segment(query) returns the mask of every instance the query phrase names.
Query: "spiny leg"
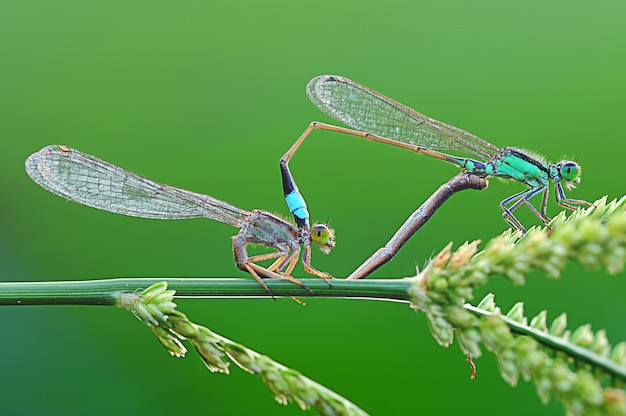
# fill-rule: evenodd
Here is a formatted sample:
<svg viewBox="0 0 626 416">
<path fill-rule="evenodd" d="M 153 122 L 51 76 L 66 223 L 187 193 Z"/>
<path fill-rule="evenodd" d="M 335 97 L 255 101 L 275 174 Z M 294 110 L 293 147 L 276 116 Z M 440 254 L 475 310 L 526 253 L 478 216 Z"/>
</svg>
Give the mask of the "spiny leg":
<svg viewBox="0 0 626 416">
<path fill-rule="evenodd" d="M 500 203 L 501 208 L 503 211 L 503 217 L 506 222 L 513 228 L 520 231 L 524 234 L 526 234 L 526 230 L 517 218 L 513 214 L 506 205 L 514 201 L 513 206 L 522 199 L 524 195 L 531 190 L 526 190 L 507 198 Z"/>
<path fill-rule="evenodd" d="M 273 270 L 277 267 L 280 274 L 285 276 L 290 277 L 299 257 L 299 252 L 295 250 L 288 256 L 284 256 L 278 259 L 271 265 L 269 269 Z M 306 306 L 306 302 L 302 301 L 298 298 L 292 295 L 291 298 L 302 306 Z M 303 287 L 308 290 L 310 289 L 304 285 Z M 287 268 L 284 272 L 285 265 L 287 265 Z M 313 294 L 315 292 L 309 291 Z"/>
<path fill-rule="evenodd" d="M 264 274 L 263 270 L 271 272 L 275 275 L 274 270 L 279 264 L 284 264 L 284 262 L 291 257 L 297 262 L 297 258 L 293 252 L 290 256 L 282 255 L 267 269 L 263 267 L 251 262 L 248 267 L 255 267 Z M 314 294 L 314 292 L 301 282 L 290 276 L 291 270 L 286 274 L 280 272 L 276 275 L 275 279 L 285 279 L 293 282 L 299 285 L 312 294 Z M 295 296 L 291 296 L 292 299 L 301 305 L 306 307 L 306 302 L 302 301 Z M 263 256 L 254 256 L 258 258 Z M 277 253 L 282 254 L 281 251 Z M 265 283 L 262 283 L 265 287 Z M 273 295 L 271 297 L 275 299 Z"/>
<path fill-rule="evenodd" d="M 283 272 L 288 275 L 291 275 L 299 258 L 299 252 L 293 251 L 291 255 L 282 261 L 278 268 L 279 272 Z"/>
<path fill-rule="evenodd" d="M 299 252 L 294 250 L 289 256 L 285 256 L 278 259 L 269 267 L 269 270 L 277 269 L 279 273 L 287 278 L 291 277 L 291 275 L 299 257 Z M 296 301 L 306 307 L 306 304 L 295 297 L 291 297 Z M 285 271 L 285 267 L 287 267 Z"/>
<path fill-rule="evenodd" d="M 248 273 L 254 277 L 257 281 L 265 290 L 271 297 L 272 299 L 276 300 L 271 290 L 263 280 L 257 273 L 254 266 L 259 266 L 253 263 L 245 263 L 243 266 Z"/>
<path fill-rule="evenodd" d="M 298 285 L 312 294 L 315 293 L 303 283 L 289 275 L 281 275 L 259 265 L 255 263 L 257 262 L 281 257 L 285 257 L 289 254 L 279 250 L 274 252 L 248 257 L 246 246 L 248 242 L 244 233 L 242 231 L 233 237 L 233 251 L 237 267 L 242 270 L 249 272 L 266 290 L 272 297 L 274 297 L 268 286 L 263 282 L 261 277 L 276 279 L 286 279 Z M 252 269 L 256 273 L 251 273 Z"/>
<path fill-rule="evenodd" d="M 256 255 L 251 257 L 246 257 L 245 261 L 253 263 L 257 263 L 261 261 L 270 260 L 277 258 L 279 259 L 283 257 L 287 257 L 287 254 L 284 253 L 280 251 L 272 251 L 271 253 L 261 254 Z M 266 268 L 271 271 L 275 270 L 270 267 Z"/>
<path fill-rule="evenodd" d="M 293 252 L 292 254 L 278 258 L 274 263 L 268 267 L 268 270 L 273 271 L 277 270 L 279 273 L 283 271 L 285 267 L 285 265 L 292 261 L 293 261 L 294 256 Z M 297 262 L 297 257 L 296 260 Z"/>
<path fill-rule="evenodd" d="M 306 272 L 313 275 L 317 276 L 324 280 L 329 286 L 333 286 L 329 280 L 330 279 L 335 279 L 330 274 L 320 271 L 315 268 L 310 264 L 311 254 L 311 245 L 310 241 L 304 243 L 304 248 L 302 258 L 302 262 Z"/>
<path fill-rule="evenodd" d="M 277 274 L 285 279 L 293 282 L 299 285 L 309 291 L 313 294 L 314 292 L 301 282 L 297 279 L 291 276 L 299 257 L 299 250 L 293 250 L 290 254 L 286 255 L 282 254 L 274 263 L 266 269 L 272 272 L 276 269 Z"/>
<path fill-rule="evenodd" d="M 276 268 L 275 264 L 282 262 L 286 258 L 290 256 L 286 253 L 279 251 L 257 255 L 250 257 L 246 257 L 245 261 L 247 262 L 256 263 L 268 260 L 277 259 L 271 266 L 265 269 L 273 272 Z"/>
<path fill-rule="evenodd" d="M 273 299 L 275 299 L 273 294 L 261 276 L 268 278 L 279 280 L 286 279 L 302 287 L 306 290 L 312 292 L 306 285 L 291 276 L 275 273 L 274 271 L 259 265 L 255 262 L 268 260 L 279 257 L 278 262 L 281 258 L 286 257 L 283 252 L 277 251 L 275 252 L 253 256 L 246 259 L 243 264 L 246 270 L 266 289 Z M 301 304 L 302 302 L 296 299 Z"/>
<path fill-rule="evenodd" d="M 266 268 L 255 263 L 247 262 L 245 264 L 246 270 L 250 271 L 251 268 L 257 273 L 252 275 L 262 279 L 258 282 L 271 293 L 273 292 L 269 291 L 269 287 L 265 283 L 260 276 L 264 276 L 271 279 L 288 280 L 292 283 L 294 283 L 314 296 L 315 293 L 309 287 L 294 277 L 288 275 L 275 273 L 268 270 Z M 299 304 L 303 302 L 298 301 Z M 272 295 L 273 299 L 274 295 Z"/>
<path fill-rule="evenodd" d="M 547 207 L 549 191 L 549 187 L 545 186 L 543 195 L 542 200 L 541 209 L 541 213 L 542 217 L 549 221 L 551 220 L 547 217 Z"/>
<path fill-rule="evenodd" d="M 290 275 L 297 262 L 299 253 L 295 251 L 287 253 L 278 250 L 274 252 L 248 257 L 244 261 L 248 263 L 257 263 L 261 261 L 271 260 L 276 258 L 275 262 L 267 268 L 262 268 L 275 274 L 272 278 L 276 278 L 275 276 L 283 277 L 288 280 L 294 279 Z M 293 264 L 285 273 L 283 270 L 286 264 Z M 276 269 L 277 273 L 274 273 Z"/>
<path fill-rule="evenodd" d="M 582 205 L 593 206 L 593 204 L 584 200 L 568 199 L 565 195 L 562 185 L 559 181 L 555 183 L 556 197 L 556 201 L 558 205 L 571 210 L 575 210 L 578 208 L 572 205 Z"/>
<path fill-rule="evenodd" d="M 312 294 L 316 294 L 310 289 L 304 283 L 290 275 L 289 273 L 283 273 L 279 271 L 279 273 L 274 272 L 249 260 L 247 263 L 256 266 L 257 271 L 261 270 L 261 274 L 265 274 L 267 277 L 275 279 L 282 279 L 287 280 L 301 287 L 306 290 Z M 295 257 L 296 262 L 298 257 Z"/>
<path fill-rule="evenodd" d="M 288 257 L 284 258 L 280 258 L 273 263 L 268 269 L 272 271 L 276 269 L 280 275 L 290 276 L 297 263 L 299 253 L 295 251 Z M 330 274 L 321 272 L 310 265 L 310 257 L 311 247 L 310 242 L 308 244 L 304 243 L 305 247 L 302 260 L 305 271 L 310 274 L 320 277 L 330 285 L 328 286 L 332 286 L 328 279 L 329 278 L 334 279 Z"/>
<path fill-rule="evenodd" d="M 250 274 L 266 289 L 272 298 L 272 299 L 276 300 L 273 294 L 269 288 L 262 279 L 258 275 L 257 271 L 264 273 L 268 271 L 260 266 L 254 263 L 248 263 L 245 267 Z M 302 306 L 306 306 L 306 303 L 294 296 L 291 296 L 291 298 Z M 280 279 L 282 278 L 279 274 L 276 278 Z M 308 290 L 306 286 L 303 287 Z"/>
<path fill-rule="evenodd" d="M 543 190 L 542 211 L 544 211 L 544 207 L 547 203 L 546 202 L 548 195 L 548 186 L 542 186 L 540 187 L 532 188 L 526 191 L 524 196 L 520 197 L 518 201 L 513 204 L 508 210 L 512 213 L 524 203 L 525 203 L 534 214 L 546 224 L 550 221 L 545 215 L 545 213 L 541 213 L 531 204 L 529 200 Z"/>
<path fill-rule="evenodd" d="M 526 231 L 517 218 L 512 213 L 524 202 L 531 210 L 531 211 L 547 225 L 551 219 L 546 216 L 548 195 L 548 187 L 545 185 L 532 188 L 514 195 L 501 202 L 501 207 L 504 212 L 503 217 L 510 225 L 525 233 Z M 564 192 L 563 188 L 560 182 L 556 182 L 555 186 L 556 194 L 556 201 L 558 205 L 568 209 L 575 210 L 578 208 L 571 204 L 583 205 L 594 205 L 586 201 L 566 198 Z M 529 199 L 536 195 L 543 190 L 543 194 L 540 213 L 530 202 Z M 505 206 L 513 201 L 513 203 L 509 209 Z"/>
<path fill-rule="evenodd" d="M 277 279 L 285 279 L 297 284 L 307 290 L 310 291 L 308 287 L 298 280 L 291 276 L 291 270 L 287 271 L 286 273 L 282 272 L 282 267 L 287 261 L 292 262 L 297 262 L 298 256 L 297 258 L 296 253 L 286 254 L 280 251 L 249 257 L 245 261 L 246 264 L 255 264 L 259 269 L 271 273 L 270 278 Z M 261 266 L 256 264 L 257 262 L 274 259 L 274 257 L 278 259 L 267 268 Z M 274 271 L 278 268 L 277 272 Z"/>
</svg>

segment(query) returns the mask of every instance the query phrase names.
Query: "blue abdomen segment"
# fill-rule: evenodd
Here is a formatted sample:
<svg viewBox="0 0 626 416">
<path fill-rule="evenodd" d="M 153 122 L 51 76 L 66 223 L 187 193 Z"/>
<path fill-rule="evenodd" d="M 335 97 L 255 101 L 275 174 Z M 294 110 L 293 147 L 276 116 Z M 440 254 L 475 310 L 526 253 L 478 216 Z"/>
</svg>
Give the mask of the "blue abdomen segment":
<svg viewBox="0 0 626 416">
<path fill-rule="evenodd" d="M 297 191 L 299 190 L 295 190 L 285 196 L 287 204 L 296 221 L 303 221 L 308 224 L 309 216 L 306 203 L 301 194 Z"/>
<path fill-rule="evenodd" d="M 286 163 L 281 161 L 280 165 L 284 194 L 286 201 L 290 211 L 291 212 L 298 227 L 309 226 L 309 215 L 306 203 L 299 191 L 297 186 Z"/>
</svg>

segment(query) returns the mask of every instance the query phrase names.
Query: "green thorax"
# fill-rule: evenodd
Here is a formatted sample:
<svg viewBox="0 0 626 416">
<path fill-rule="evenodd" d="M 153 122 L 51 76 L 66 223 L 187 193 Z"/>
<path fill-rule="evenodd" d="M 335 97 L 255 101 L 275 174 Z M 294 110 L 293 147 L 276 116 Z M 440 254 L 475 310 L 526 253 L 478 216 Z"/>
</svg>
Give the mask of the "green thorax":
<svg viewBox="0 0 626 416">
<path fill-rule="evenodd" d="M 553 166 L 548 164 L 542 159 L 515 148 L 505 147 L 499 153 L 486 163 L 479 162 L 471 159 L 466 159 L 462 167 L 472 173 L 481 173 L 506 179 L 511 179 L 525 183 L 532 187 L 543 185 L 547 185 L 550 178 L 555 179 L 555 175 L 558 175 L 558 170 L 552 171 Z"/>
</svg>

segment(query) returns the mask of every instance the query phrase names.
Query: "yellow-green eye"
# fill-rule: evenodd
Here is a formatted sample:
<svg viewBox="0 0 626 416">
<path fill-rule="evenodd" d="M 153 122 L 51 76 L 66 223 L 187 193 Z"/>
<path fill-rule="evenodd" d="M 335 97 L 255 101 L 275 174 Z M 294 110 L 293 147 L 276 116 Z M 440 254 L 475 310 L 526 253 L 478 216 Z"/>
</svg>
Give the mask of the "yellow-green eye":
<svg viewBox="0 0 626 416">
<path fill-rule="evenodd" d="M 330 229 L 327 225 L 323 224 L 314 224 L 311 229 L 311 240 L 323 250 L 321 251 L 327 252 L 334 247 L 335 243 L 334 238 L 334 230 Z"/>
<path fill-rule="evenodd" d="M 578 164 L 572 161 L 564 161 L 559 164 L 559 172 L 563 180 L 567 182 L 572 182 L 577 180 L 581 172 L 581 170 Z"/>
</svg>

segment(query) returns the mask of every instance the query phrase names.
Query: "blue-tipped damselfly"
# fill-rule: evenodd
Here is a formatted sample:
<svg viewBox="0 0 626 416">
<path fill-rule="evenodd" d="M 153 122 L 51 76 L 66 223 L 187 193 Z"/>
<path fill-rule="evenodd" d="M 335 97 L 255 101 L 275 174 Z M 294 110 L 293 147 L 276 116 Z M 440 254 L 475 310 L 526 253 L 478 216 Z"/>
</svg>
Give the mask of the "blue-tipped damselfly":
<svg viewBox="0 0 626 416">
<path fill-rule="evenodd" d="M 114 213 L 135 217 L 172 220 L 176 219 L 207 218 L 239 228 L 240 232 L 232 238 L 234 257 L 238 268 L 249 273 L 271 294 L 263 278 L 287 279 L 307 289 L 302 283 L 291 275 L 299 257 L 303 245 L 302 262 L 306 271 L 327 281 L 331 276 L 314 268 L 310 263 L 312 242 L 327 253 L 334 245 L 334 232 L 325 225 L 317 224 L 311 229 L 307 226 L 298 227 L 273 214 L 259 210 L 247 211 L 210 196 L 162 184 L 114 165 L 90 155 L 63 145 L 50 145 L 29 156 L 25 162 L 26 171 L 35 182 L 52 193 L 80 204 Z M 262 255 L 248 256 L 247 243 L 260 244 L 275 250 Z M 275 260 L 268 268 L 256 263 L 267 260 Z"/>
</svg>

